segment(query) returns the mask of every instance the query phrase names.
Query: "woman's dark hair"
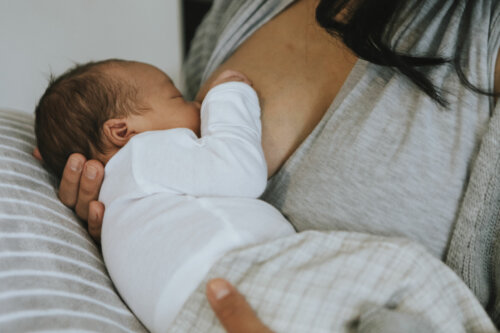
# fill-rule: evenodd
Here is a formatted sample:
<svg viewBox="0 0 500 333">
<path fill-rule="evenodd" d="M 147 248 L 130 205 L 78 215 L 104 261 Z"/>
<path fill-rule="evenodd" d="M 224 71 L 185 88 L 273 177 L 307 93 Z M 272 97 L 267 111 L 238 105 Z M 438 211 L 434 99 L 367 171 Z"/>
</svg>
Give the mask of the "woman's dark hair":
<svg viewBox="0 0 500 333">
<path fill-rule="evenodd" d="M 399 53 L 392 48 L 389 43 L 393 28 L 392 24 L 408 1 L 401 0 L 321 0 L 316 10 L 316 19 L 320 26 L 333 35 L 339 36 L 347 47 L 348 47 L 360 58 L 379 65 L 392 67 L 404 75 L 435 101 L 445 108 L 448 104 L 442 93 L 419 67 L 426 66 L 435 66 L 449 63 L 453 65 L 460 80 L 466 87 L 474 92 L 490 96 L 499 96 L 500 94 L 486 91 L 473 85 L 467 78 L 462 70 L 460 57 L 464 43 L 458 43 L 454 57 L 446 58 L 439 55 L 412 55 Z M 471 24 L 470 19 L 474 0 L 468 0 L 460 1 L 456 0 L 449 0 L 452 4 L 452 9 L 463 5 L 464 20 L 459 27 L 459 35 L 463 37 Z M 336 18 L 339 13 L 345 14 L 340 20 Z M 426 0 L 419 0 L 416 4 L 424 4 Z"/>
</svg>

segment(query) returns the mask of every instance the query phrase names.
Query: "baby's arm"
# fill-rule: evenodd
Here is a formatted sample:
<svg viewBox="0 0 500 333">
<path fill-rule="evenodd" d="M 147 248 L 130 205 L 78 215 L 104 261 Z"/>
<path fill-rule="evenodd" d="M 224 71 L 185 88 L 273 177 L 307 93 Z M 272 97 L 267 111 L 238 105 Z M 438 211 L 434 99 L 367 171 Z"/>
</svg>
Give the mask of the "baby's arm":
<svg viewBox="0 0 500 333">
<path fill-rule="evenodd" d="M 234 71 L 227 71 L 222 73 L 206 96 L 201 109 L 201 138 L 197 138 L 191 130 L 182 128 L 165 131 L 155 131 L 139 135 L 123 148 L 132 150 L 135 180 L 147 193 L 167 190 L 177 193 L 198 196 L 216 196 L 257 197 L 261 195 L 267 185 L 267 167 L 261 144 L 261 133 L 260 110 L 257 94 L 249 85 L 250 81 L 242 74 Z"/>
<path fill-rule="evenodd" d="M 242 80 L 223 83 L 212 88 L 205 97 L 201 112 L 201 140 L 205 153 L 203 154 L 204 164 L 200 164 L 201 168 L 208 167 L 213 174 L 205 182 L 207 186 L 206 190 L 216 189 L 215 194 L 219 191 L 223 195 L 233 196 L 254 197 L 260 196 L 265 189 L 267 181 L 267 167 L 262 148 L 261 139 L 261 131 L 260 108 L 256 92 L 248 85 L 249 81 L 245 76 L 233 76 L 229 78 Z M 234 73 L 241 74 L 236 72 L 229 73 L 223 72 L 216 81 L 225 79 L 224 74 L 230 75 Z"/>
</svg>

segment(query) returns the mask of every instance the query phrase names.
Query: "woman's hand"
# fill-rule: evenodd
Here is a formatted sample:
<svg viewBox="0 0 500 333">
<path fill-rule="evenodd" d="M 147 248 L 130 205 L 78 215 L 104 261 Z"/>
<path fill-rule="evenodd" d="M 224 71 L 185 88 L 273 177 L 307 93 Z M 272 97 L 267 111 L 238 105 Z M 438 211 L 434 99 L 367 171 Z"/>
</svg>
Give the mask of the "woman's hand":
<svg viewBox="0 0 500 333">
<path fill-rule="evenodd" d="M 88 230 L 92 238 L 99 244 L 104 210 L 104 205 L 97 201 L 104 174 L 104 166 L 99 161 L 93 160 L 87 161 L 83 155 L 75 153 L 69 157 L 64 169 L 59 189 L 58 196 L 63 204 L 75 210 L 76 214 L 83 220 L 88 221 Z M 40 161 L 42 161 L 42 157 L 37 147 L 33 152 L 33 156 Z"/>
<path fill-rule="evenodd" d="M 261 322 L 245 299 L 230 283 L 223 279 L 217 278 L 211 280 L 207 283 L 206 290 L 207 298 L 213 310 L 221 323 L 228 333 L 272 333 L 272 331 Z"/>
</svg>

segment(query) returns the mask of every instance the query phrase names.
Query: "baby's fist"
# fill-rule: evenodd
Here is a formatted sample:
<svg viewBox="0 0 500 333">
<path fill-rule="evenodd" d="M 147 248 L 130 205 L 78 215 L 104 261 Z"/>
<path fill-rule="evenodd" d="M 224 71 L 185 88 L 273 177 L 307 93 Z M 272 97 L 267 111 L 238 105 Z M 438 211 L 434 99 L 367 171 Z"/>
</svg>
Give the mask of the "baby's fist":
<svg viewBox="0 0 500 333">
<path fill-rule="evenodd" d="M 252 86 L 252 83 L 245 74 L 242 73 L 234 70 L 224 70 L 223 72 L 218 75 L 212 83 L 211 82 L 210 88 L 213 88 L 218 85 L 223 83 L 235 81 L 245 83 L 251 86 Z"/>
</svg>

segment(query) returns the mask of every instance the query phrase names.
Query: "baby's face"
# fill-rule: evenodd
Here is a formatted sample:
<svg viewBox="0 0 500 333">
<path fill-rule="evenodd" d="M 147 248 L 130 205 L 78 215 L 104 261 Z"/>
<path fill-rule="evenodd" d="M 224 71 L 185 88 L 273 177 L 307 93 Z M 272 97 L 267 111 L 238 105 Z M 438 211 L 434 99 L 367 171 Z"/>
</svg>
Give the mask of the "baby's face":
<svg viewBox="0 0 500 333">
<path fill-rule="evenodd" d="M 189 102 L 185 100 L 170 78 L 163 72 L 157 68 L 148 64 L 137 62 L 127 62 L 125 64 L 111 68 L 111 73 L 118 75 L 123 79 L 127 80 L 135 85 L 139 90 L 138 94 L 139 104 L 143 105 L 148 109 L 136 115 L 130 115 L 134 122 L 138 124 L 140 132 L 154 130 L 162 130 L 176 128 L 188 128 L 194 131 L 198 136 L 200 131 L 200 104 L 197 102 Z"/>
</svg>

